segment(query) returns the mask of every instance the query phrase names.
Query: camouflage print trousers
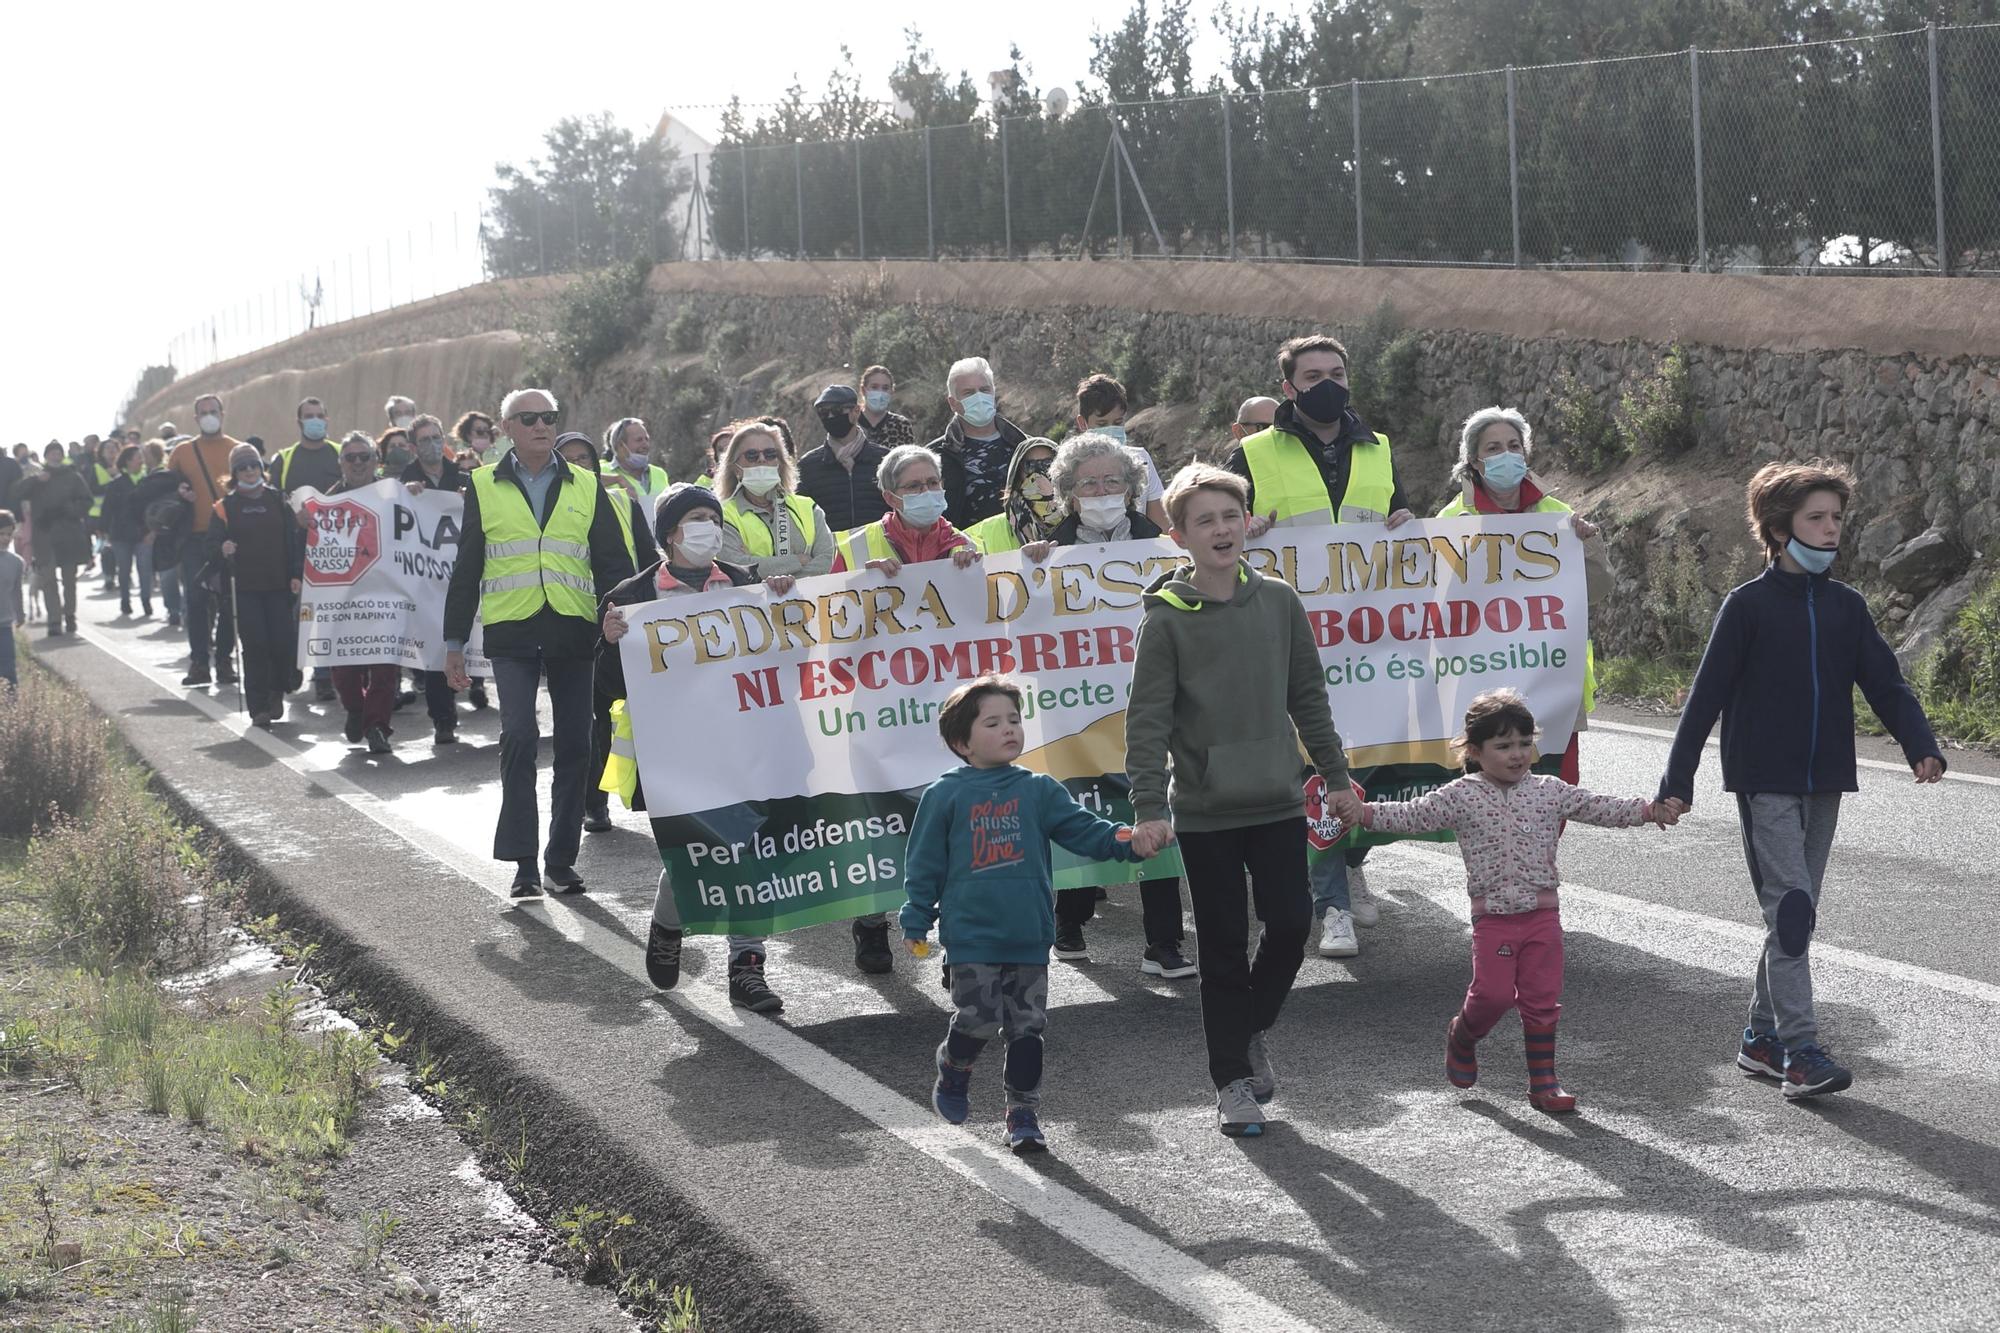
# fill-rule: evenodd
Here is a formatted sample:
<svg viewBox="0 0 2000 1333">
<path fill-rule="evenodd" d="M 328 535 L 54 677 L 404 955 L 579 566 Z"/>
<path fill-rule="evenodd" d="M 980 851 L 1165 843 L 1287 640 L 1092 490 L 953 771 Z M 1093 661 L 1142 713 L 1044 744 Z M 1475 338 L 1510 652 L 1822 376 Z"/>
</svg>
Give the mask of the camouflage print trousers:
<svg viewBox="0 0 2000 1333">
<path fill-rule="evenodd" d="M 1043 1057 L 1043 1035 L 1047 1019 L 1048 969 L 1046 965 L 953 963 L 951 994 L 956 1010 L 940 1057 L 967 1068 L 990 1039 L 1001 1035 L 1006 1042 L 1005 1084 L 1009 1107 L 1035 1108 L 1039 1104 Z"/>
</svg>

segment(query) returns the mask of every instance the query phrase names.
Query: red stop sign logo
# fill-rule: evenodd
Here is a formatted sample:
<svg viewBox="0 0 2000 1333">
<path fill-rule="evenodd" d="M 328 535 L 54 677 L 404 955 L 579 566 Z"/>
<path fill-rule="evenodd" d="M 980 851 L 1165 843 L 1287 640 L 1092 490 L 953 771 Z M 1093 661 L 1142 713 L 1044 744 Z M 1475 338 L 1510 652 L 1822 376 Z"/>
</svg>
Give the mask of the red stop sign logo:
<svg viewBox="0 0 2000 1333">
<path fill-rule="evenodd" d="M 1336 845 L 1349 830 L 1329 806 L 1327 800 L 1327 785 L 1321 776 L 1315 773 L 1306 780 L 1303 789 L 1308 842 L 1313 849 L 1324 851 Z M 1356 796 L 1366 800 L 1365 791 L 1357 784 L 1349 783 Z"/>
<path fill-rule="evenodd" d="M 316 585 L 352 585 L 376 563 L 381 553 L 379 521 L 372 509 L 353 501 L 311 502 L 306 503 L 308 541 L 304 574 L 305 582 Z"/>
</svg>

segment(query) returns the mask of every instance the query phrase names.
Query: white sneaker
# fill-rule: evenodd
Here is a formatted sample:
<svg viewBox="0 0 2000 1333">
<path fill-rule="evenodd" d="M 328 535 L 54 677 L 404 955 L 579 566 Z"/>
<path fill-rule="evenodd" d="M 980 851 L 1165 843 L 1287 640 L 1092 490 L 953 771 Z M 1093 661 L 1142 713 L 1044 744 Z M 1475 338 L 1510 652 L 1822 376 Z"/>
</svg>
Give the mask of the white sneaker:
<svg viewBox="0 0 2000 1333">
<path fill-rule="evenodd" d="M 1330 907 L 1323 916 L 1322 934 L 1318 950 L 1321 957 L 1340 958 L 1357 956 L 1360 951 L 1351 913 Z"/>
<path fill-rule="evenodd" d="M 1350 914 L 1355 925 L 1363 927 L 1373 927 L 1379 919 L 1379 909 L 1376 901 L 1369 890 L 1362 867 L 1351 867 L 1348 872 L 1348 884 L 1350 900 Z"/>
</svg>

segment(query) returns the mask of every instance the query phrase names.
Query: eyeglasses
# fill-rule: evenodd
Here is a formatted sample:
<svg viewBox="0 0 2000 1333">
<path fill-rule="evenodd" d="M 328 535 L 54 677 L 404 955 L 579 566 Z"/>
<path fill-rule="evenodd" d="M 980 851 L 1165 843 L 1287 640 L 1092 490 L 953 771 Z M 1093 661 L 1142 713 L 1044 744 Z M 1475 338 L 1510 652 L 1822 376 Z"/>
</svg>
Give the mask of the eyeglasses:
<svg viewBox="0 0 2000 1333">
<path fill-rule="evenodd" d="M 524 426 L 534 425 L 539 420 L 540 424 L 552 426 L 558 424 L 560 420 L 560 412 L 551 410 L 542 412 L 526 411 L 515 413 L 512 419 Z"/>
<path fill-rule="evenodd" d="M 416 437 L 412 442 L 413 446 L 420 447 L 427 445 L 440 443 L 442 436 L 433 435 L 432 436 Z"/>
<path fill-rule="evenodd" d="M 346 463 L 372 463 L 377 455 L 372 451 L 364 452 L 350 452 L 341 454 L 341 462 Z"/>
<path fill-rule="evenodd" d="M 1123 483 L 1115 479 L 1079 478 L 1075 484 L 1074 490 L 1079 496 L 1094 497 L 1126 493 L 1126 488 Z"/>
<path fill-rule="evenodd" d="M 777 462 L 782 459 L 782 452 L 779 448 L 774 447 L 762 450 L 752 449 L 745 449 L 738 452 L 737 458 L 744 463 Z"/>
<path fill-rule="evenodd" d="M 943 490 L 943 482 L 939 479 L 934 477 L 923 481 L 897 485 L 896 494 L 904 496 L 910 496 L 927 492 Z"/>
</svg>

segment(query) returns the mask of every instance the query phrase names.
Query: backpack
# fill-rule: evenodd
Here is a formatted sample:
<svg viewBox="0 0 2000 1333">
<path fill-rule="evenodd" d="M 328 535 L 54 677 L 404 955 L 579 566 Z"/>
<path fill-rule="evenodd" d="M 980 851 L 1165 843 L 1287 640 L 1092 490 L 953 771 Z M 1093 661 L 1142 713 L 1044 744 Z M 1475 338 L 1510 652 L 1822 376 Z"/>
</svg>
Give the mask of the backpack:
<svg viewBox="0 0 2000 1333">
<path fill-rule="evenodd" d="M 174 527 L 185 503 L 177 496 L 169 496 L 149 502 L 143 513 L 144 525 L 149 532 L 162 533 Z"/>
</svg>

